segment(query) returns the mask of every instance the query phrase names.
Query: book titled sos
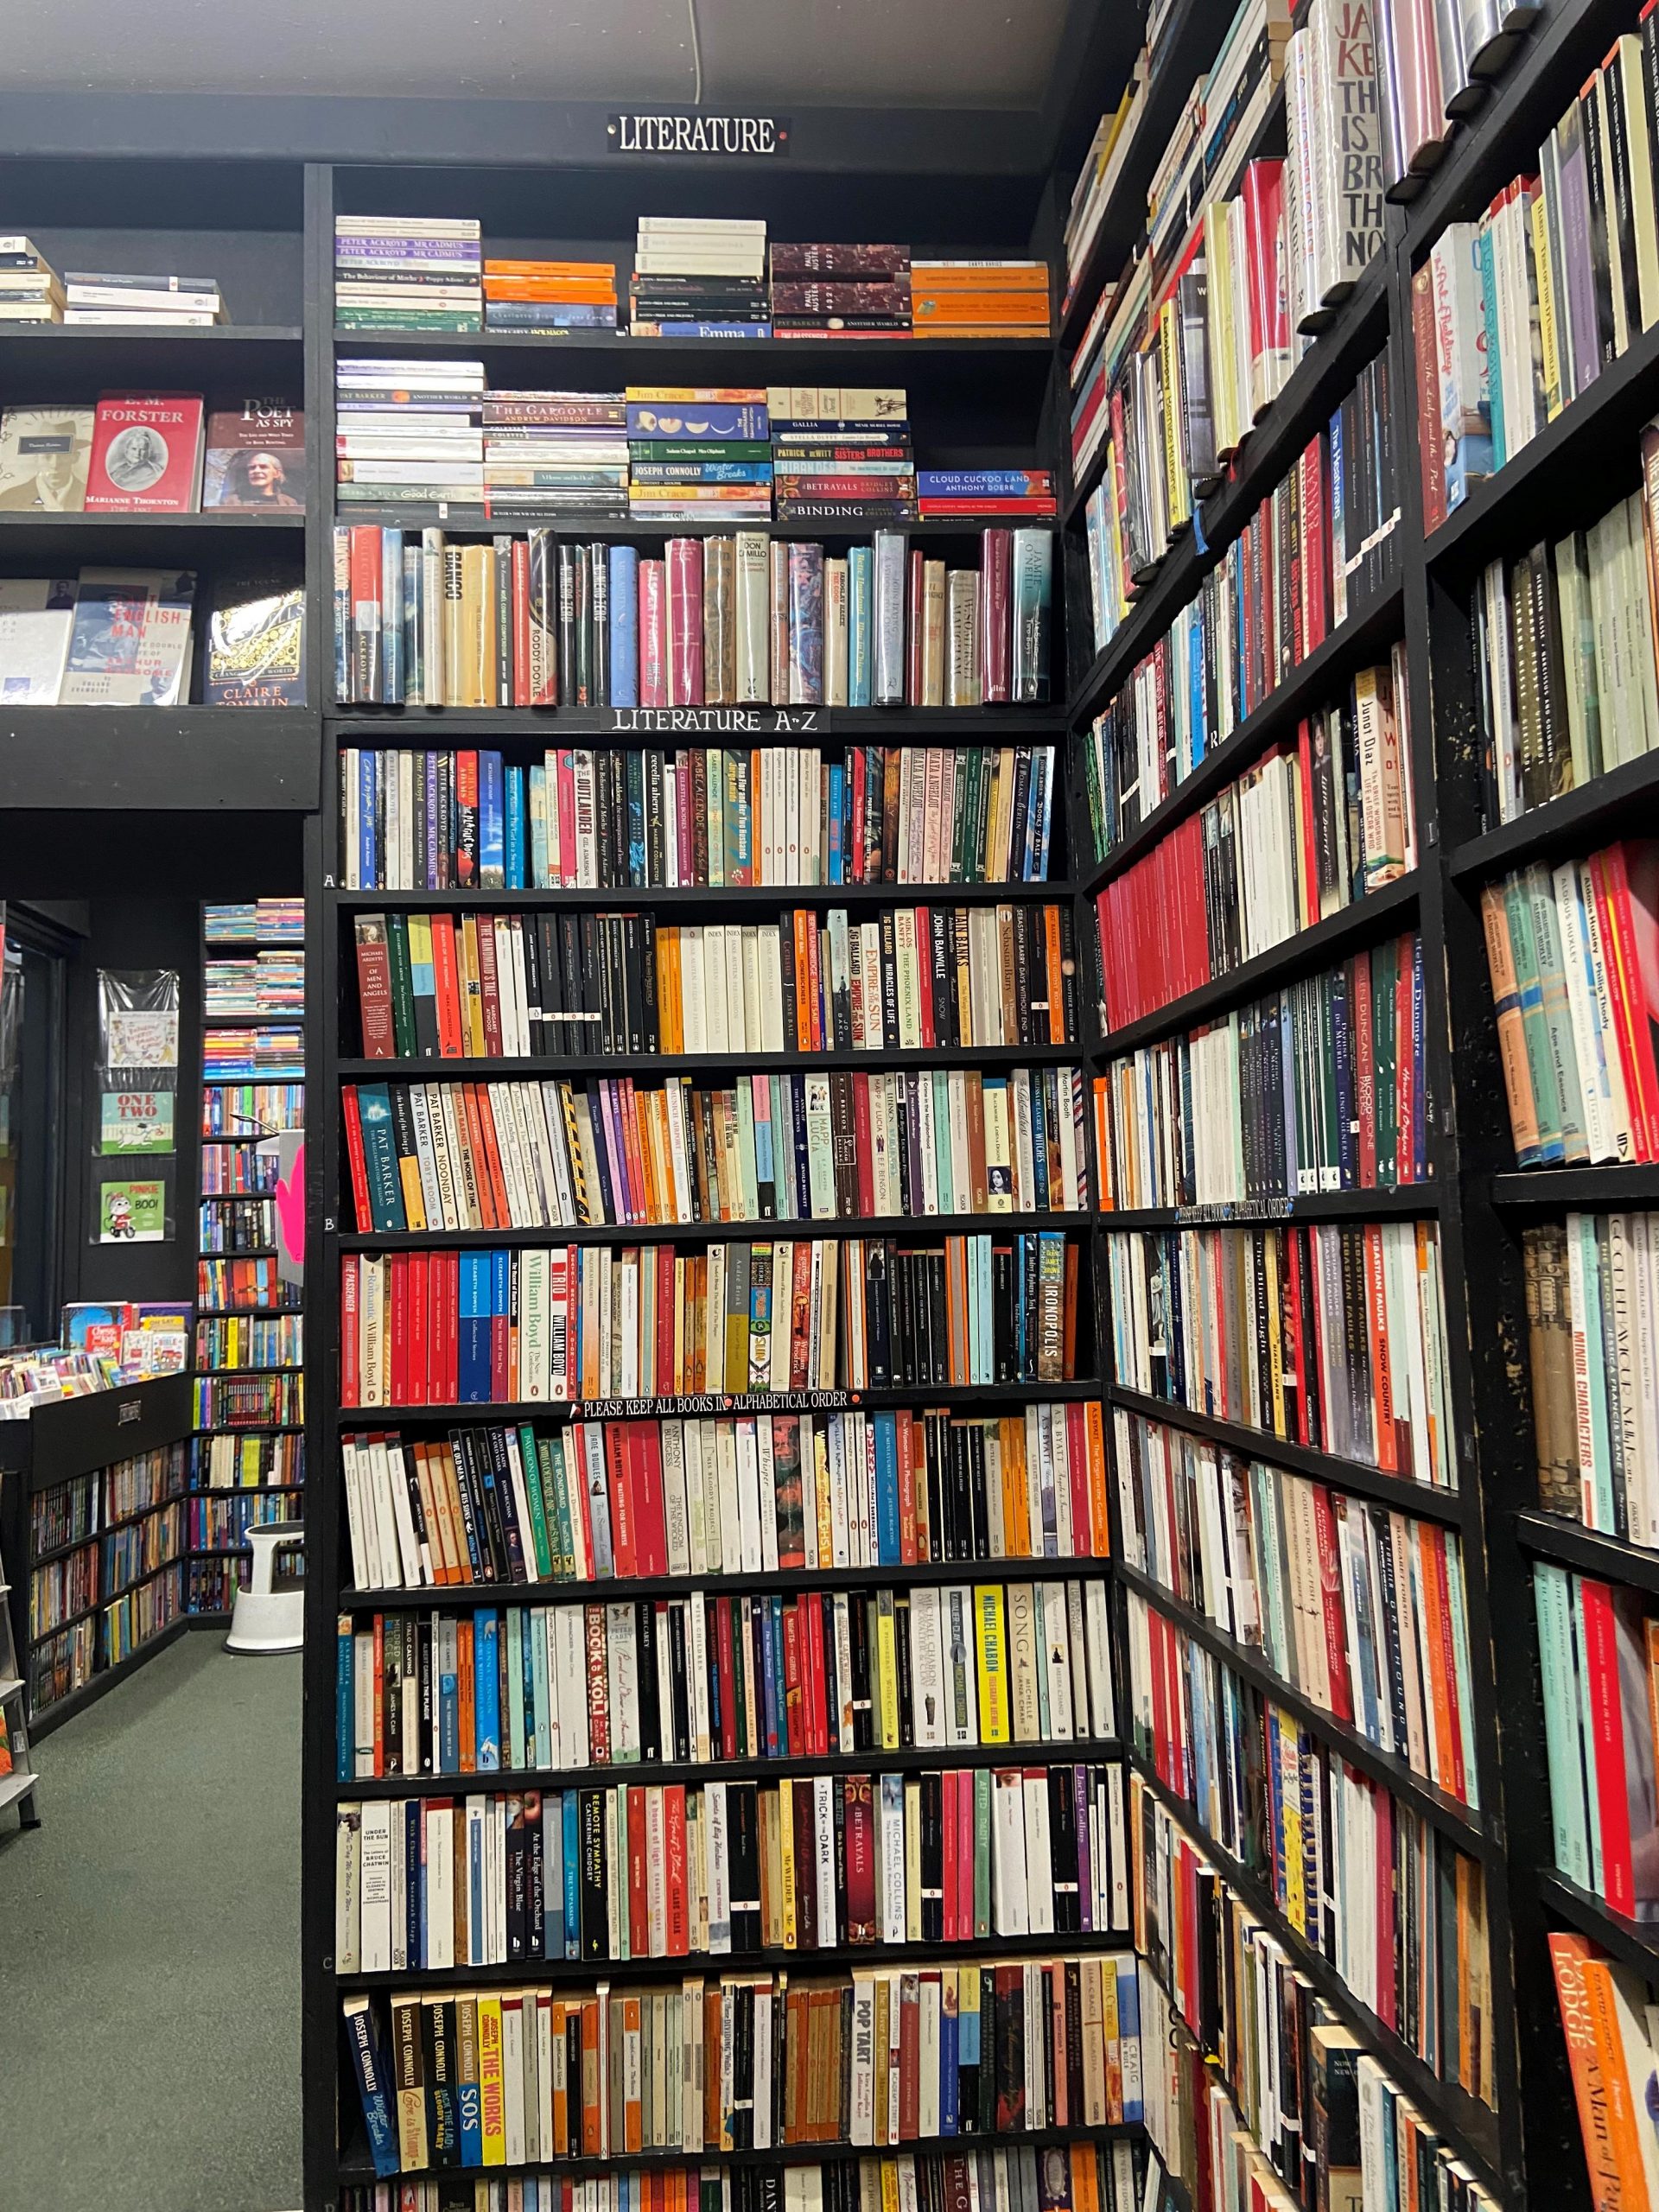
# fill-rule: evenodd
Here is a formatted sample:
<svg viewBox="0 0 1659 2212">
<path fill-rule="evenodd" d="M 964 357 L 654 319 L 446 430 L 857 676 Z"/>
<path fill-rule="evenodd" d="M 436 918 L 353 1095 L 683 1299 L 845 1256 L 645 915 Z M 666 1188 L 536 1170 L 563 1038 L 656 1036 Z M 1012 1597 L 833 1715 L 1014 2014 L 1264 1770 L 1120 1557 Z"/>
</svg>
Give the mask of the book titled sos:
<svg viewBox="0 0 1659 2212">
<path fill-rule="evenodd" d="M 98 400 L 86 499 L 86 512 L 198 512 L 202 468 L 204 402 L 199 394 L 120 395 L 105 393 Z"/>
</svg>

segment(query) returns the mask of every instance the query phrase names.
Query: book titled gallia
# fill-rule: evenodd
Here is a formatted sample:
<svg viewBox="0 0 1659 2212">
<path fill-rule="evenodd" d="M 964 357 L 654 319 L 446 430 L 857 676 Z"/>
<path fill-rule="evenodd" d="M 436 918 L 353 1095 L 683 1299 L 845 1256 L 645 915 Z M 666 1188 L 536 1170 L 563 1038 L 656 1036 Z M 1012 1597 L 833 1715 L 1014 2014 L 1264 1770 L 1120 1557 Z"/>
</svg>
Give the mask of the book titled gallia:
<svg viewBox="0 0 1659 2212">
<path fill-rule="evenodd" d="M 210 620 L 206 696 L 209 705 L 238 708 L 260 708 L 304 704 L 304 592 L 296 588 L 257 596 L 239 598 L 218 607 Z"/>
<path fill-rule="evenodd" d="M 98 400 L 86 499 L 86 512 L 196 512 L 201 476 L 204 402 L 200 395 L 167 394 L 148 396 L 105 393 Z"/>
</svg>

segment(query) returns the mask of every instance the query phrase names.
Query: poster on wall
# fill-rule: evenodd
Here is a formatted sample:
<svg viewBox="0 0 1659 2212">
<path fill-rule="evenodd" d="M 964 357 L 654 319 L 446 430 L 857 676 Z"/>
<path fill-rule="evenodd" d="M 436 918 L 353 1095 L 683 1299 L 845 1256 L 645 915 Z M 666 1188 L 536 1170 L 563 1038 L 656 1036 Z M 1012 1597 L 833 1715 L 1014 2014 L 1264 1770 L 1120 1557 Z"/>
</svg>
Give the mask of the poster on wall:
<svg viewBox="0 0 1659 2212">
<path fill-rule="evenodd" d="M 101 1096 L 100 1150 L 103 1154 L 168 1154 L 175 1149 L 174 1112 L 175 1096 L 172 1091 L 150 1089 L 134 1091 L 105 1090 Z"/>
<path fill-rule="evenodd" d="M 101 1180 L 98 1185 L 98 1220 L 96 1241 L 104 1244 L 163 1242 L 166 1233 L 165 1184 L 160 1179 L 124 1179 L 117 1181 Z"/>
</svg>

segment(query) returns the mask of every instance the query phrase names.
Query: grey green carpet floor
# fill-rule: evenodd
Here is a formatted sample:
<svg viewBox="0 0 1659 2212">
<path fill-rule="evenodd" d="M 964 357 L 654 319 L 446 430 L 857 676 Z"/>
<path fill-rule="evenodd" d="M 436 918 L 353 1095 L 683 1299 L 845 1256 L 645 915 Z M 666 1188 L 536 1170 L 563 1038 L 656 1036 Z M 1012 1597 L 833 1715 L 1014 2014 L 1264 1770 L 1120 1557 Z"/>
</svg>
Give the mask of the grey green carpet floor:
<svg viewBox="0 0 1659 2212">
<path fill-rule="evenodd" d="M 0 2200 L 6 2212 L 286 2212 L 301 2202 L 298 1975 L 300 1658 L 232 1658 L 217 1633 L 190 1632 L 37 1746 L 42 1827 L 20 1834 L 13 1811 L 0 1813 Z"/>
</svg>

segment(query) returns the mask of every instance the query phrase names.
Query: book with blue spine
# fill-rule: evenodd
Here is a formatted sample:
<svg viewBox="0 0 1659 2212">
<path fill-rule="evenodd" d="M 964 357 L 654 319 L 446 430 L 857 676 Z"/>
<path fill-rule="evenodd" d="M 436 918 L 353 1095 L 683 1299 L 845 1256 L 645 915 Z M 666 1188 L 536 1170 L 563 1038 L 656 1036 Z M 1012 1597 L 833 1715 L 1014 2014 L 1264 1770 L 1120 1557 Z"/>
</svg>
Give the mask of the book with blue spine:
<svg viewBox="0 0 1659 2212">
<path fill-rule="evenodd" d="M 490 1252 L 461 1250 L 459 1262 L 458 1321 L 458 1389 L 460 1402 L 486 1403 L 491 1398 Z"/>
<path fill-rule="evenodd" d="M 373 2001 L 367 1993 L 347 1997 L 342 2004 L 345 2026 L 353 2056 L 375 2172 L 381 2178 L 394 2177 L 400 2171 L 399 2145 L 391 2111 L 389 2062 Z"/>
<path fill-rule="evenodd" d="M 378 817 L 377 791 L 378 753 L 365 747 L 357 755 L 358 791 L 358 868 L 357 887 L 371 887 L 378 881 L 376 827 Z"/>
<path fill-rule="evenodd" d="M 580 1919 L 579 1802 L 576 1791 L 568 1790 L 563 1793 L 561 1823 L 563 1879 L 563 1956 L 571 1961 L 581 1956 Z"/>
<path fill-rule="evenodd" d="M 872 702 L 873 547 L 855 544 L 848 551 L 849 652 L 848 704 L 850 708 L 868 708 Z"/>
<path fill-rule="evenodd" d="M 838 885 L 845 880 L 845 856 L 843 846 L 842 810 L 844 802 L 845 769 L 840 764 L 830 768 L 830 828 L 827 881 Z"/>
<path fill-rule="evenodd" d="M 505 804 L 504 888 L 527 889 L 525 772 L 520 766 L 504 769 Z"/>
<path fill-rule="evenodd" d="M 629 545 L 613 545 L 609 550 L 610 702 L 614 707 L 632 707 L 638 705 L 638 550 Z"/>
<path fill-rule="evenodd" d="M 336 1677 L 336 1719 L 337 1779 L 344 1783 L 353 1779 L 355 1714 L 353 1620 L 351 1615 L 340 1615 L 337 1621 Z"/>
<path fill-rule="evenodd" d="M 892 1412 L 877 1412 L 873 1417 L 874 1448 L 877 1564 L 885 1567 L 900 1563 L 902 1554 L 895 1416 Z"/>
<path fill-rule="evenodd" d="M 479 880 L 480 888 L 505 888 L 505 815 L 503 758 L 499 751 L 481 749 L 479 754 Z"/>
<path fill-rule="evenodd" d="M 499 1648 L 501 1617 L 493 1609 L 482 1608 L 474 1614 L 475 1716 L 478 1770 L 497 1770 L 501 1764 L 500 1660 Z"/>
<path fill-rule="evenodd" d="M 355 1085 L 356 1103 L 370 1198 L 372 1225 L 376 1231 L 400 1231 L 407 1228 L 393 1128 L 389 1086 L 382 1082 Z"/>
</svg>

